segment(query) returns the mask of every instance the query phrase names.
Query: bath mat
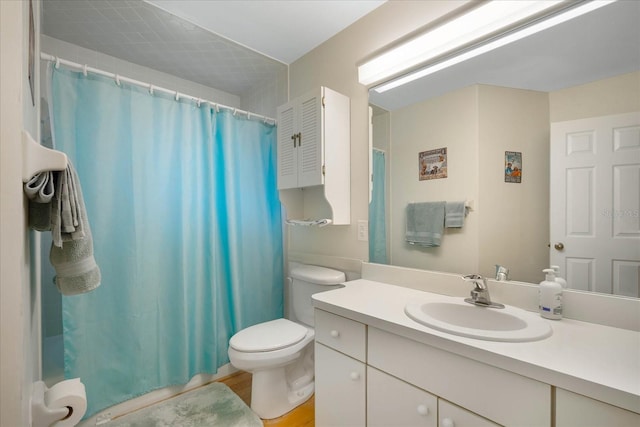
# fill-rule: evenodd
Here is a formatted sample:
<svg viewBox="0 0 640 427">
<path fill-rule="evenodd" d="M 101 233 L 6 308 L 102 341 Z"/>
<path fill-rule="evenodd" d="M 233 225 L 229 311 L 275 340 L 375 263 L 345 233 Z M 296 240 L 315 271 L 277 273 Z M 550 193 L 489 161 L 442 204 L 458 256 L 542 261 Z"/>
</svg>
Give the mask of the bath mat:
<svg viewBox="0 0 640 427">
<path fill-rule="evenodd" d="M 142 409 L 127 415 L 115 419 L 105 425 L 105 427 L 199 427 L 208 426 L 241 427 L 262 427 L 263 423 L 257 415 L 226 385 L 218 382 L 210 384 Z"/>
</svg>

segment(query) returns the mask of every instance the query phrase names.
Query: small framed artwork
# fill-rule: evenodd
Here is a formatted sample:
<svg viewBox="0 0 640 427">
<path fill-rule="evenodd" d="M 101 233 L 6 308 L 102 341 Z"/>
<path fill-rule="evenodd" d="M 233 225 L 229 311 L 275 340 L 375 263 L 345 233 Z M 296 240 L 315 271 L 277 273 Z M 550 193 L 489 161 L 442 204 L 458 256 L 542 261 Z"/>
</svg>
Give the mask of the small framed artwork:
<svg viewBox="0 0 640 427">
<path fill-rule="evenodd" d="M 447 147 L 421 152 L 418 155 L 419 159 L 419 181 L 443 178 L 447 178 Z"/>
<path fill-rule="evenodd" d="M 521 183 L 522 175 L 522 152 L 505 151 L 505 170 L 504 174 L 505 178 L 505 182 L 510 183 Z"/>
</svg>

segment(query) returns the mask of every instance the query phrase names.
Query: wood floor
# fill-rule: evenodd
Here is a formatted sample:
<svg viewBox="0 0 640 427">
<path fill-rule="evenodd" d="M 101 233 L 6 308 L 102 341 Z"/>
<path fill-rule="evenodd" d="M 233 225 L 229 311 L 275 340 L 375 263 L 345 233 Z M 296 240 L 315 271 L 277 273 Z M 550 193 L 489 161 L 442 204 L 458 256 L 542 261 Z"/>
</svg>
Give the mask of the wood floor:
<svg viewBox="0 0 640 427">
<path fill-rule="evenodd" d="M 308 401 L 296 408 L 292 411 L 278 418 L 270 420 L 263 420 L 264 426 L 275 427 L 314 427 L 314 397 L 311 397 Z M 220 380 L 235 392 L 248 406 L 250 406 L 251 396 L 251 373 L 239 372 Z"/>
</svg>

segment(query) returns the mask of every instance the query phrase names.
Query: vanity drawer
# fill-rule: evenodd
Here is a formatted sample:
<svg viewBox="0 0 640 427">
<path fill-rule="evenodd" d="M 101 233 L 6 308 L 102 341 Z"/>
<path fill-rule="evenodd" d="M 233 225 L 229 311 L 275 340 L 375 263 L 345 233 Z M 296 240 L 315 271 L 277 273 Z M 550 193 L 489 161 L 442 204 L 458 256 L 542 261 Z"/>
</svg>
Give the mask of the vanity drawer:
<svg viewBox="0 0 640 427">
<path fill-rule="evenodd" d="M 440 397 L 505 426 L 551 426 L 551 387 L 546 384 L 479 362 L 374 328 L 368 327 L 368 364 Z"/>
<path fill-rule="evenodd" d="M 315 309 L 315 339 L 316 341 L 363 362 L 366 362 L 366 325 L 319 309 Z"/>
</svg>

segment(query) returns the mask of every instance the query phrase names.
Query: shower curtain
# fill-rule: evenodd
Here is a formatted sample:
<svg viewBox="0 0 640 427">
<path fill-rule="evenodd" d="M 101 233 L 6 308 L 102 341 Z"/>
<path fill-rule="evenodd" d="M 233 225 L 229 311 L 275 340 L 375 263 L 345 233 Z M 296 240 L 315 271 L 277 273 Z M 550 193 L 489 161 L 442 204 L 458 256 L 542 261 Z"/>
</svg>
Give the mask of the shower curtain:
<svg viewBox="0 0 640 427">
<path fill-rule="evenodd" d="M 369 261 L 374 263 L 387 264 L 387 259 L 386 225 L 385 210 L 386 203 L 385 200 L 385 153 L 375 149 L 372 152 L 373 159 L 372 182 L 372 195 L 369 207 Z"/>
<path fill-rule="evenodd" d="M 112 79 L 54 68 L 51 83 L 53 131 L 56 148 L 66 152 L 78 172 L 93 235 L 95 257 L 102 271 L 102 284 L 96 291 L 63 299 L 63 321 L 65 378 L 80 377 L 86 386 L 88 401 L 87 417 L 107 407 L 161 387 L 185 383 L 197 373 L 214 373 L 227 362 L 228 340 L 238 329 L 283 316 L 283 256 L 280 206 L 276 186 L 275 127 L 225 111 L 217 112 L 205 104 L 199 107 L 190 101 L 180 101 L 122 83 L 119 88 Z"/>
</svg>

